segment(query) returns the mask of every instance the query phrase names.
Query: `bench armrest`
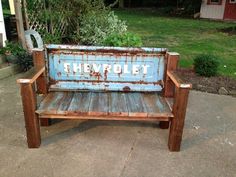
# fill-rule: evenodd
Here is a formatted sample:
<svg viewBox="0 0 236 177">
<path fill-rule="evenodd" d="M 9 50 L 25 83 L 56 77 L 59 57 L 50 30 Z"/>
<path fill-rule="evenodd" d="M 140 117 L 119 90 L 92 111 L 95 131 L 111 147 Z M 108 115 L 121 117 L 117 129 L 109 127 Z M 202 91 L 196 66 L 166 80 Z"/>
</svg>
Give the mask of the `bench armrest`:
<svg viewBox="0 0 236 177">
<path fill-rule="evenodd" d="M 170 78 L 177 88 L 190 88 L 188 89 L 192 88 L 192 84 L 184 82 L 175 72 L 171 71 L 167 71 L 167 76 Z"/>
<path fill-rule="evenodd" d="M 45 71 L 45 67 L 40 67 L 42 68 L 33 68 L 29 71 L 28 75 L 24 78 L 19 79 L 18 78 L 17 83 L 22 84 L 30 83 L 31 84 L 35 82 Z"/>
</svg>

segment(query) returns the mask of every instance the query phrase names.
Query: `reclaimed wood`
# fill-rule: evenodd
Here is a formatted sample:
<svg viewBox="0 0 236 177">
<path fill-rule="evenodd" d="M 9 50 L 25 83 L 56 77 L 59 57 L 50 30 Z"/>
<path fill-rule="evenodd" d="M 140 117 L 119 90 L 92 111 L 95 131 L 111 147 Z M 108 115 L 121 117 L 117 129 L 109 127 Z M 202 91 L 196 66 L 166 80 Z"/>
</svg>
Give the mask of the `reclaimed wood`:
<svg viewBox="0 0 236 177">
<path fill-rule="evenodd" d="M 176 70 L 177 68 L 179 58 L 179 54 L 178 53 L 168 52 L 167 54 L 166 63 L 167 61 L 166 68 L 166 72 Z M 164 97 L 173 97 L 174 95 L 174 84 L 170 79 L 168 76 L 169 75 L 165 75 L 164 81 L 165 85 L 164 90 Z"/>
<path fill-rule="evenodd" d="M 164 99 L 164 98 L 159 96 L 159 95 L 151 93 L 142 93 L 141 96 L 142 94 L 143 101 L 145 105 L 148 115 L 148 117 L 156 117 L 160 116 L 167 117 L 173 117 L 173 115 L 168 106 L 168 105 Z"/>
<path fill-rule="evenodd" d="M 140 93 L 134 92 L 136 93 L 128 93 L 124 94 L 126 95 L 126 100 L 129 113 L 129 116 L 132 117 L 132 116 L 137 117 L 135 116 L 140 117 L 147 117 L 148 114 L 147 111 L 145 104 L 142 97 Z"/>
<path fill-rule="evenodd" d="M 70 104 L 68 108 L 68 115 L 82 115 L 86 114 L 87 116 L 89 109 L 89 108 L 91 97 L 91 92 L 75 92 L 72 99 Z"/>
<path fill-rule="evenodd" d="M 80 115 L 82 114 L 74 115 L 68 115 L 52 114 L 48 115 L 40 114 L 39 117 L 41 119 L 49 118 L 54 119 L 70 119 L 92 120 L 115 120 L 132 121 L 155 121 L 153 122 L 160 121 L 169 121 L 169 118 L 167 117 L 133 117 L 119 116 L 103 115 L 99 116 L 87 115 Z"/>
<path fill-rule="evenodd" d="M 175 96 L 175 100 L 173 110 L 174 117 L 171 121 L 170 131 L 169 135 L 168 146 L 171 152 L 172 151 L 180 151 L 180 149 L 182 138 L 183 131 L 185 118 L 186 110 L 188 99 L 189 89 L 187 88 L 177 88 L 176 91 Z"/>
<path fill-rule="evenodd" d="M 36 97 L 35 93 L 33 89 L 33 85 L 31 84 L 21 84 L 21 94 L 23 107 L 25 122 L 25 126 L 26 130 L 28 147 L 31 148 L 35 148 L 39 147 L 41 143 L 41 139 L 40 132 L 38 115 L 35 113 L 36 105 Z"/>
<path fill-rule="evenodd" d="M 110 93 L 109 102 L 109 115 L 116 116 L 128 116 L 129 114 L 128 115 L 128 110 L 127 106 L 125 93 L 119 92 L 112 92 Z"/>
<path fill-rule="evenodd" d="M 99 116 L 104 115 L 108 115 L 109 109 L 109 101 L 108 94 L 104 92 L 93 92 L 91 96 L 90 104 L 89 109 L 88 115 Z"/>
<path fill-rule="evenodd" d="M 43 68 L 32 68 L 27 72 L 26 76 L 22 79 L 17 79 L 17 83 L 20 84 L 29 83 L 31 84 L 35 82 L 38 77 L 44 73 L 45 69 L 45 67 L 41 67 Z"/>
<path fill-rule="evenodd" d="M 168 105 L 171 111 L 173 110 L 174 99 L 172 98 L 167 97 L 166 99 L 165 97 L 166 102 Z"/>
<path fill-rule="evenodd" d="M 131 120 L 133 116 L 134 117 L 154 118 L 157 120 L 158 117 L 163 117 L 165 121 L 167 119 L 164 117 L 174 117 L 168 105 L 165 101 L 165 99 L 159 96 L 155 93 L 133 93 L 111 92 L 49 92 L 49 94 L 44 98 L 39 107 L 36 111 L 39 115 L 44 115 L 44 117 L 52 115 L 75 116 L 104 116 L 107 120 L 109 116 L 114 117 L 129 117 Z M 130 101 L 134 98 L 134 102 Z M 127 106 L 132 104 L 132 106 Z"/>
<path fill-rule="evenodd" d="M 192 84 L 184 82 L 175 72 L 171 71 L 167 71 L 167 75 L 175 85 L 176 87 L 181 88 L 192 88 Z"/>
<path fill-rule="evenodd" d="M 33 49 L 33 59 L 34 67 L 37 69 L 39 69 L 45 66 L 45 58 L 44 56 L 45 54 L 43 49 Z M 46 94 L 48 91 L 47 85 L 48 87 L 46 76 L 45 70 L 44 73 L 39 76 L 36 81 L 37 89 L 37 93 L 42 94 Z M 51 123 L 50 119 L 40 119 L 40 122 L 41 126 L 49 126 Z"/>
</svg>

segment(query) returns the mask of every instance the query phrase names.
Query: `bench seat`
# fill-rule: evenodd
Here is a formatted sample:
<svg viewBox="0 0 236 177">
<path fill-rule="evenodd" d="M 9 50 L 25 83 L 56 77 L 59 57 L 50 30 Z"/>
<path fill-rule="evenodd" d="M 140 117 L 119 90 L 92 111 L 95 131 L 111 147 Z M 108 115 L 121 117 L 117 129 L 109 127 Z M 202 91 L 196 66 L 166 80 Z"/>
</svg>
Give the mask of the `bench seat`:
<svg viewBox="0 0 236 177">
<path fill-rule="evenodd" d="M 41 102 L 36 112 L 40 118 L 54 118 L 89 119 L 95 119 L 128 120 L 154 120 L 169 121 L 169 117 L 174 117 L 171 109 L 170 105 L 165 98 L 154 92 L 150 93 L 134 92 L 96 92 L 82 91 L 66 92 L 60 91 L 62 92 L 49 92 L 45 98 Z"/>
</svg>

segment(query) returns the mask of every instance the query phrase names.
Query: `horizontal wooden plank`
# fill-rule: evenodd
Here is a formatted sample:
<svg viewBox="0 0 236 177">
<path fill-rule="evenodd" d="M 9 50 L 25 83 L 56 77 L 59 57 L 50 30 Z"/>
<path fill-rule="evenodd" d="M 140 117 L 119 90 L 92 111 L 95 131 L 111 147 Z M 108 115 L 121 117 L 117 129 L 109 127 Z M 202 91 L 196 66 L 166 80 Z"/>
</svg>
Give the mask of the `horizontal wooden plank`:
<svg viewBox="0 0 236 177">
<path fill-rule="evenodd" d="M 73 119 L 90 120 L 116 120 L 133 121 L 169 121 L 169 117 L 134 117 L 116 116 L 107 115 L 103 116 L 99 116 L 81 115 L 73 116 L 67 115 L 63 115 L 53 114 L 47 115 L 41 114 L 43 115 L 39 115 L 39 118 L 44 119 L 44 118 L 59 119 Z"/>
<path fill-rule="evenodd" d="M 46 117 L 54 116 L 71 117 L 79 117 L 80 119 L 83 117 L 90 117 L 90 119 L 94 119 L 91 117 L 99 117 L 102 119 L 110 119 L 114 118 L 114 120 L 118 119 L 117 117 L 123 117 L 123 119 L 119 118 L 119 120 L 134 119 L 139 119 L 143 118 L 144 120 L 149 118 L 157 120 L 164 120 L 169 117 L 174 117 L 165 99 L 161 97 L 155 93 L 140 93 L 108 92 L 50 92 L 43 100 L 40 105 L 36 112 L 41 116 Z M 101 118 L 102 116 L 105 118 Z"/>
<path fill-rule="evenodd" d="M 34 67 L 30 69 L 27 73 L 25 77 L 20 79 L 17 79 L 17 83 L 22 84 L 31 83 L 35 82 L 38 77 L 44 73 L 45 69 L 45 67 L 40 68 L 36 68 Z"/>
<path fill-rule="evenodd" d="M 171 71 L 167 71 L 167 74 L 168 76 L 173 82 L 176 86 L 176 87 L 181 88 L 192 88 L 192 84 L 184 82 L 175 72 Z"/>
</svg>

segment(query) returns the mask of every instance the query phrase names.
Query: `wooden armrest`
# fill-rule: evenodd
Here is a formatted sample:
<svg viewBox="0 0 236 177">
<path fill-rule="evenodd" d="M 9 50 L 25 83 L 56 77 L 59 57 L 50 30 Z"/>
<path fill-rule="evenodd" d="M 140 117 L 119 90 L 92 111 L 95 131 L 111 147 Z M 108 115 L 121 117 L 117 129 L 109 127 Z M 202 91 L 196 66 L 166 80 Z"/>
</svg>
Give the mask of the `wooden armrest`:
<svg viewBox="0 0 236 177">
<path fill-rule="evenodd" d="M 167 71 L 167 75 L 173 82 L 176 86 L 176 87 L 181 88 L 192 88 L 192 84 L 184 82 L 175 72 L 171 71 Z"/>
<path fill-rule="evenodd" d="M 17 83 L 21 84 L 26 83 L 31 83 L 35 82 L 38 77 L 44 73 L 45 69 L 45 67 L 40 67 L 42 68 L 33 68 L 29 70 L 27 76 L 25 78 L 19 79 L 18 78 Z"/>
</svg>

